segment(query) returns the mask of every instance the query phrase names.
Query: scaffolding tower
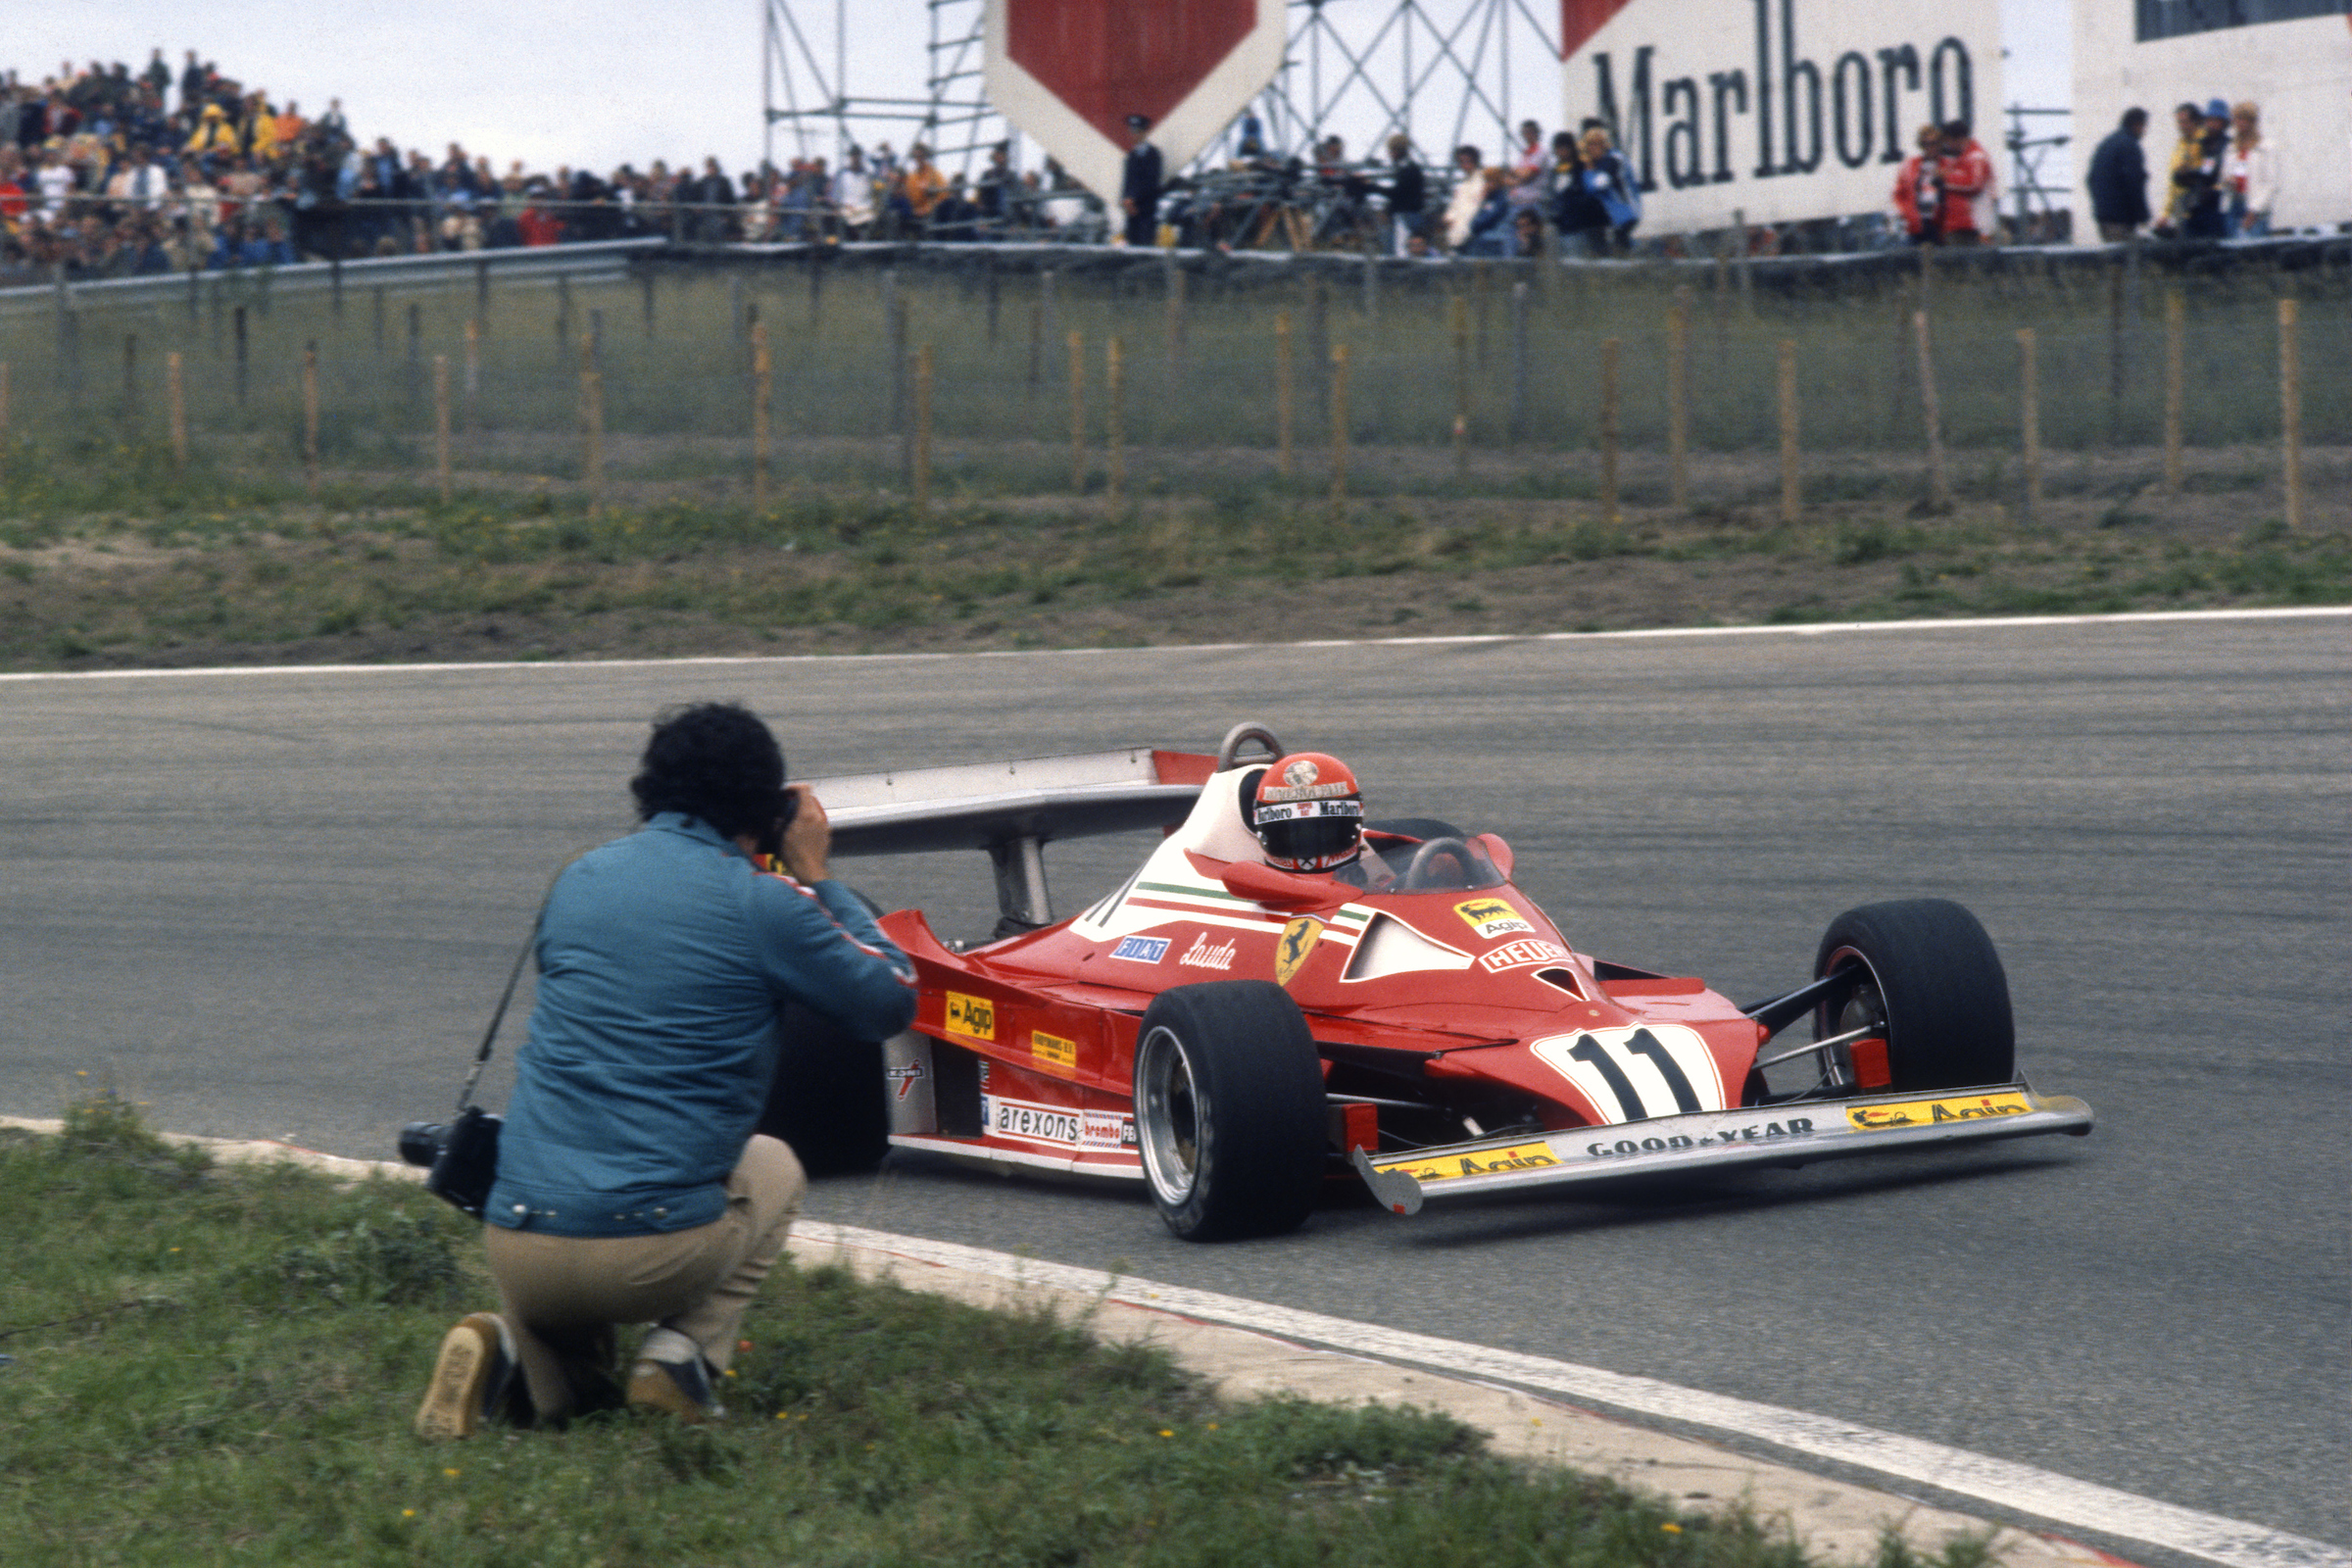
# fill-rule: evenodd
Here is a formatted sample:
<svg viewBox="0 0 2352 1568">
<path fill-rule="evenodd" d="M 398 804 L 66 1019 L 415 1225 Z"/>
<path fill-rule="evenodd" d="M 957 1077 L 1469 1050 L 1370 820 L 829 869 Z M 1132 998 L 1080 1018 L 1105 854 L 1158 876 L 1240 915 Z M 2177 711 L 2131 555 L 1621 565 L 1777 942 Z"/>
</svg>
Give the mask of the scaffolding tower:
<svg viewBox="0 0 2352 1568">
<path fill-rule="evenodd" d="M 1493 141 L 1488 153 L 1497 160 L 1514 144 L 1512 126 L 1527 118 L 1552 128 L 1562 113 L 1562 74 L 1556 27 L 1532 0 L 1289 0 L 1289 37 L 1284 68 L 1251 106 L 1269 149 L 1303 156 L 1330 134 L 1344 137 L 1352 157 L 1372 157 L 1390 134 L 1403 133 L 1424 162 L 1444 162 L 1464 140 Z M 925 19 L 926 73 L 920 96 L 854 92 L 849 62 L 853 13 L 847 0 L 764 0 L 763 99 L 766 158 L 774 164 L 782 138 L 791 157 L 839 156 L 869 131 L 931 144 L 940 168 L 968 171 L 990 145 L 1019 138 L 985 99 L 982 82 L 985 36 L 983 0 L 919 0 Z M 918 0 L 861 0 L 855 26 L 886 29 L 902 11 L 910 22 Z M 1196 164 L 1221 163 L 1238 152 L 1238 121 Z"/>
</svg>

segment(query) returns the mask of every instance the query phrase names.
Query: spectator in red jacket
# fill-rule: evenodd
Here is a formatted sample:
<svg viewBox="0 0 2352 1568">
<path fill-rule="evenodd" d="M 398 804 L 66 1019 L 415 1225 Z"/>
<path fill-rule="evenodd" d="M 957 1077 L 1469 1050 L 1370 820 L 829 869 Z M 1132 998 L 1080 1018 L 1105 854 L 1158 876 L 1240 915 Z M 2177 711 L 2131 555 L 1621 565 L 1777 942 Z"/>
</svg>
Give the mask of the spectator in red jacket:
<svg viewBox="0 0 2352 1568">
<path fill-rule="evenodd" d="M 1984 148 L 1973 138 L 1968 121 L 1952 120 L 1941 127 L 1940 180 L 1942 189 L 1941 243 L 1971 245 L 1982 243 L 1996 221 L 1993 165 Z"/>
<path fill-rule="evenodd" d="M 521 243 L 527 247 L 551 246 L 560 242 L 564 235 L 564 223 L 543 205 L 546 194 L 544 186 L 534 184 L 529 188 L 526 204 L 515 220 Z"/>
<path fill-rule="evenodd" d="M 1905 223 L 1907 236 L 1912 244 L 1938 244 L 1942 231 L 1942 130 L 1936 124 L 1922 125 L 1916 135 L 1917 152 L 1900 166 L 1892 194 L 1893 205 Z"/>
</svg>

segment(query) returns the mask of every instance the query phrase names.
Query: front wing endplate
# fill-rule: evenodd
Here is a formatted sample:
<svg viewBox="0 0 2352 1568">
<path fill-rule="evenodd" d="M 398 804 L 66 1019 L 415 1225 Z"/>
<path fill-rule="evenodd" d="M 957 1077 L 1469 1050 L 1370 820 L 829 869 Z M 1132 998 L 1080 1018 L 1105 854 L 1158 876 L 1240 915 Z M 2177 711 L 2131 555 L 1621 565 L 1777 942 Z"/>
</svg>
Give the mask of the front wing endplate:
<svg viewBox="0 0 2352 1568">
<path fill-rule="evenodd" d="M 1975 1089 L 1797 1102 L 1737 1110 L 1682 1114 L 1624 1124 L 1514 1136 L 1376 1156 L 1358 1148 L 1351 1160 L 1379 1202 L 1397 1214 L 1413 1214 L 1429 1200 L 1618 1180 L 1634 1176 L 1760 1165 L 1788 1165 L 1944 1143 L 2091 1131 L 2092 1109 L 2078 1098 L 2038 1094 L 2021 1083 Z"/>
</svg>

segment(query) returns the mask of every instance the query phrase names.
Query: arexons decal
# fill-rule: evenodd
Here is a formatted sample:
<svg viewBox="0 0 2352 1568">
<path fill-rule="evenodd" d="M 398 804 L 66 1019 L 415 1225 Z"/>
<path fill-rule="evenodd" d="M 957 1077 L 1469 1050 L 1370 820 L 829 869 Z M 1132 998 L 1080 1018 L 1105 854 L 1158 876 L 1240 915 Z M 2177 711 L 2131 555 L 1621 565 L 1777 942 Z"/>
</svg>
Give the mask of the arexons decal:
<svg viewBox="0 0 2352 1568">
<path fill-rule="evenodd" d="M 984 1099 L 984 1121 L 989 1133 L 1007 1139 L 1074 1148 L 1080 1146 L 1085 1129 L 1083 1113 L 1072 1109 L 990 1097 Z"/>
<path fill-rule="evenodd" d="M 1171 939 L 1137 936 L 1130 936 L 1123 939 L 1115 946 L 1110 955 L 1112 958 L 1148 963 L 1159 963 L 1163 958 L 1171 944 Z"/>
</svg>

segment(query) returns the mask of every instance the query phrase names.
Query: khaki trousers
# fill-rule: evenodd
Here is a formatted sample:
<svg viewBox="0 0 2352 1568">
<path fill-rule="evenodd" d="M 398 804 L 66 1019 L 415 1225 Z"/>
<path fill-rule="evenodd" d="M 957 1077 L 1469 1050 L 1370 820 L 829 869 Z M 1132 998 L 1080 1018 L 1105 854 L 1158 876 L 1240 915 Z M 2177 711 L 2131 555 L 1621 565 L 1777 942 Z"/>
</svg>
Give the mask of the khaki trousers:
<svg viewBox="0 0 2352 1568">
<path fill-rule="evenodd" d="M 806 1190 L 806 1175 L 789 1146 L 771 1137 L 754 1135 L 726 1183 L 727 1208 L 720 1218 L 696 1229 L 641 1236 L 581 1239 L 486 1225 L 484 1246 L 536 1413 L 542 1418 L 566 1415 L 588 1390 L 611 1377 L 614 1325 L 652 1322 L 688 1336 L 715 1369 L 724 1370 L 734 1353 L 741 1319 L 786 1242 Z"/>
</svg>

